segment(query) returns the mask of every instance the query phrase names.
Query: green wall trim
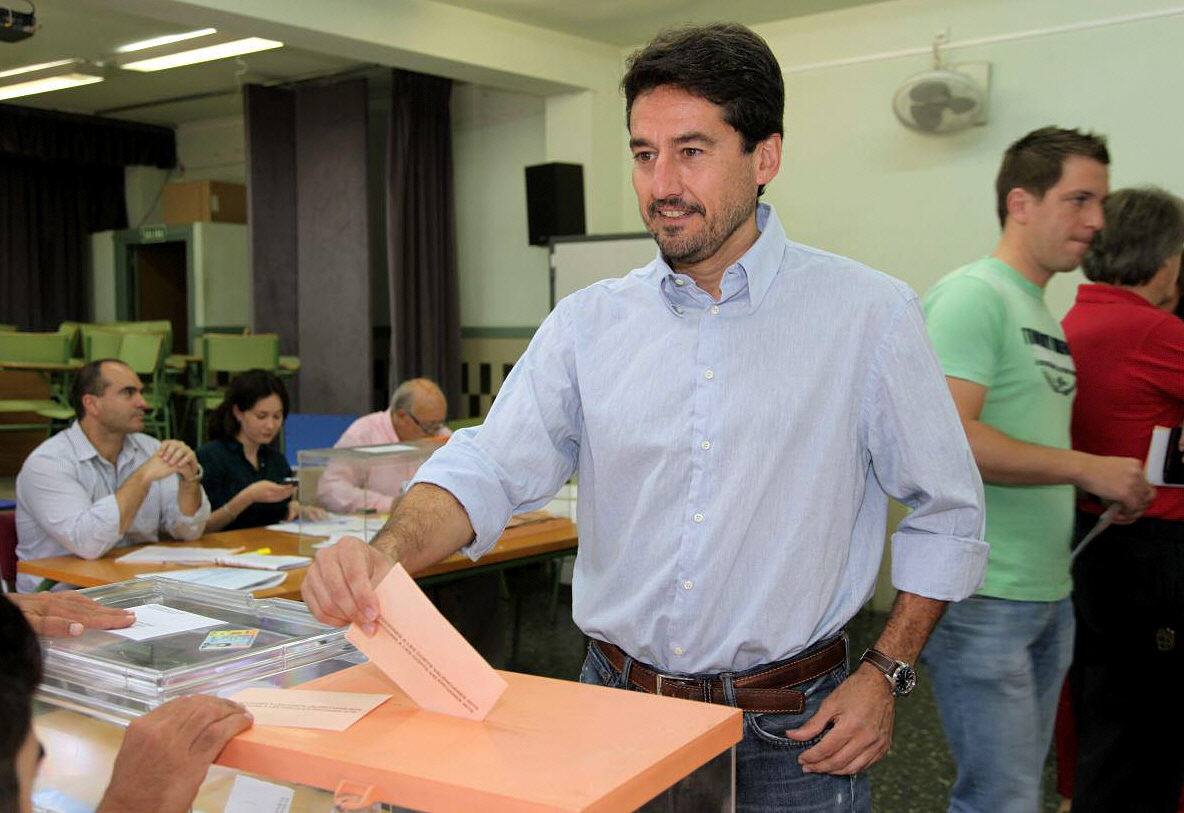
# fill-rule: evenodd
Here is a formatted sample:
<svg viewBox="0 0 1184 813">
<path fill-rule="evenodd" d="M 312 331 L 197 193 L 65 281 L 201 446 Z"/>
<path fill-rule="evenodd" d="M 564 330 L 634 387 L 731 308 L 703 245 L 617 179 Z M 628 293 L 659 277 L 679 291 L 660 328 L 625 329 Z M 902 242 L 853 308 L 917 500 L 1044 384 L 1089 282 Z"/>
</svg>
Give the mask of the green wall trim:
<svg viewBox="0 0 1184 813">
<path fill-rule="evenodd" d="M 522 338 L 531 339 L 538 328 L 531 326 L 483 327 L 477 326 L 471 327 L 461 326 L 461 339 L 500 338 Z"/>
</svg>

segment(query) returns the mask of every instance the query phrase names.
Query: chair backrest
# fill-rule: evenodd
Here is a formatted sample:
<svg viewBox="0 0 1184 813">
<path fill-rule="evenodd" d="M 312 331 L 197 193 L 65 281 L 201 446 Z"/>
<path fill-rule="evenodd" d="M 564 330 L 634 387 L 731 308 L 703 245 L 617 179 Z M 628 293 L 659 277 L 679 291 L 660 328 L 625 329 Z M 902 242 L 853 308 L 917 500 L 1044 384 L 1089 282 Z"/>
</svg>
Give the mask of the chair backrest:
<svg viewBox="0 0 1184 813">
<path fill-rule="evenodd" d="M 0 360 L 14 362 L 37 363 L 67 363 L 70 359 L 70 345 L 68 336 L 55 331 L 50 333 L 38 332 L 0 332 Z"/>
<path fill-rule="evenodd" d="M 72 356 L 82 356 L 81 337 L 81 323 L 72 321 L 64 321 L 59 324 L 58 332 L 70 336 L 70 351 Z"/>
<path fill-rule="evenodd" d="M 162 366 L 165 358 L 165 337 L 163 333 L 129 333 L 122 335 L 117 357 L 141 377 L 155 376 Z"/>
<path fill-rule="evenodd" d="M 201 337 L 201 353 L 205 374 L 211 378 L 219 373 L 236 373 L 256 368 L 271 371 L 278 369 L 279 359 L 279 338 L 277 334 L 259 334 L 247 336 L 216 334 L 208 334 Z"/>
<path fill-rule="evenodd" d="M 83 344 L 83 357 L 88 362 L 98 359 L 115 358 L 120 358 L 120 350 L 125 334 L 119 331 L 85 324 L 82 328 Z"/>
<path fill-rule="evenodd" d="M 171 352 L 173 332 L 171 320 L 144 320 L 142 321 L 128 321 L 104 323 L 99 323 L 96 327 L 107 330 L 123 333 L 156 333 L 163 334 L 165 338 L 165 346 Z"/>
</svg>

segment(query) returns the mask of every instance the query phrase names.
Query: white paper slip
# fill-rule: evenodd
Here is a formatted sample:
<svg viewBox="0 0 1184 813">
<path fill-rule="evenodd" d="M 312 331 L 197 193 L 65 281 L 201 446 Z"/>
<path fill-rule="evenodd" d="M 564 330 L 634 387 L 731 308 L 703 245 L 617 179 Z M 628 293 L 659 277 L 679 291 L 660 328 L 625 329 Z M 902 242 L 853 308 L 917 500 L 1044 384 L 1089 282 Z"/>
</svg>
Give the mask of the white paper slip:
<svg viewBox="0 0 1184 813">
<path fill-rule="evenodd" d="M 347 536 L 358 538 L 369 544 L 382 528 L 375 528 L 369 531 L 346 532 L 331 534 L 327 540 L 311 545 L 315 549 L 330 547 L 341 541 L 341 539 Z"/>
<path fill-rule="evenodd" d="M 225 568 L 215 567 L 137 574 L 137 578 L 158 578 L 235 590 L 254 590 L 265 589 L 279 585 L 287 578 L 286 573 L 269 571 L 234 568 Z"/>
<path fill-rule="evenodd" d="M 106 632 L 133 640 L 140 641 L 201 628 L 223 624 L 221 620 L 207 617 L 155 603 L 128 608 L 135 612 L 136 619 L 134 624 L 128 628 L 106 630 Z"/>
<path fill-rule="evenodd" d="M 236 555 L 220 557 L 216 560 L 216 564 L 236 568 L 248 568 L 262 570 L 288 570 L 307 566 L 312 562 L 310 557 L 295 555 L 281 555 L 248 553 Z"/>
<path fill-rule="evenodd" d="M 214 564 L 218 558 L 235 554 L 243 550 L 242 546 L 231 548 L 208 548 L 165 545 L 146 545 L 120 557 L 116 561 L 122 564 Z"/>
<path fill-rule="evenodd" d="M 255 725 L 263 725 L 344 731 L 391 696 L 387 694 L 376 694 L 254 687 L 243 690 L 228 698 L 245 706 L 254 718 Z"/>
<path fill-rule="evenodd" d="M 236 778 L 224 808 L 224 813 L 288 813 L 294 797 L 293 789 L 256 779 L 240 774 Z"/>
<path fill-rule="evenodd" d="M 388 444 L 384 445 L 380 445 L 364 447 L 354 447 L 352 451 L 370 454 L 380 454 L 393 452 L 410 451 L 414 451 L 415 447 L 404 444 Z"/>
<path fill-rule="evenodd" d="M 334 533 L 354 531 L 362 531 L 366 525 L 365 521 L 359 517 L 335 515 L 330 514 L 326 519 L 315 521 L 293 521 L 275 524 L 267 526 L 267 530 L 272 530 L 309 536 L 328 536 Z"/>
<path fill-rule="evenodd" d="M 1170 427 L 1156 426 L 1153 430 L 1145 463 L 1145 473 L 1149 483 L 1158 487 L 1184 487 L 1184 457 L 1179 448 L 1182 430 L 1180 426 Z"/>
</svg>

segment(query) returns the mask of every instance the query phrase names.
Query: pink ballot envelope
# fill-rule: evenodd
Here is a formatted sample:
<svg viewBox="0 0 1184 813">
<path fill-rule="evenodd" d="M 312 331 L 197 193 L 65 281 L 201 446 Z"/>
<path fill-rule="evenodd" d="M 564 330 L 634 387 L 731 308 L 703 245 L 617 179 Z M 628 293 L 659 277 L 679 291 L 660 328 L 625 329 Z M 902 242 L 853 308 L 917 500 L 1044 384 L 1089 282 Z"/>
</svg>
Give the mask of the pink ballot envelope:
<svg viewBox="0 0 1184 813">
<path fill-rule="evenodd" d="M 429 710 L 475 720 L 483 720 L 508 686 L 505 681 L 437 610 L 400 564 L 396 564 L 376 589 L 381 608 L 375 635 L 367 636 L 358 625 L 351 625 L 345 637 L 365 654 L 418 705 Z"/>
</svg>

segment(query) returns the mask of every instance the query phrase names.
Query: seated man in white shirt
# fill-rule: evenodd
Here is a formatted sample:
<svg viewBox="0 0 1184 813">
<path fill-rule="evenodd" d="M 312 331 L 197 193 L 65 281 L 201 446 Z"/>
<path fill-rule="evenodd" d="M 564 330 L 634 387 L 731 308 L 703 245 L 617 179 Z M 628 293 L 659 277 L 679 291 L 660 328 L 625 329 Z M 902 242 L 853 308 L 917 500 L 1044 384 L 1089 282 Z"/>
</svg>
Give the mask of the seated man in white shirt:
<svg viewBox="0 0 1184 813">
<path fill-rule="evenodd" d="M 87 559 L 96 559 L 115 547 L 160 540 L 162 532 L 173 539 L 193 540 L 201 535 L 211 507 L 200 485 L 201 471 L 193 451 L 180 440 L 160 441 L 142 433 L 144 415 L 148 408 L 139 377 L 123 363 L 112 359 L 90 362 L 78 371 L 70 397 L 78 419 L 67 429 L 46 440 L 28 456 L 16 480 L 17 557 L 23 561 L 73 553 Z M 20 593 L 36 590 L 41 579 L 20 573 L 16 584 Z"/>
</svg>

